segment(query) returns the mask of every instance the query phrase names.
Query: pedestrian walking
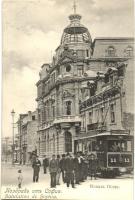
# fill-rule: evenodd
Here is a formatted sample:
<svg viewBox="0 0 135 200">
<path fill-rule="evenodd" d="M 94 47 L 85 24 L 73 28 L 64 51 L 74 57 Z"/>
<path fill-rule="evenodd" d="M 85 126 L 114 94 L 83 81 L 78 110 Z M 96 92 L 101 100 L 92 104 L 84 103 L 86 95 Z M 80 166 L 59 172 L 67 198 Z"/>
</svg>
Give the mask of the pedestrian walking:
<svg viewBox="0 0 135 200">
<path fill-rule="evenodd" d="M 84 175 L 83 173 L 84 177 L 84 180 L 87 180 L 88 173 L 88 169 L 89 165 L 88 156 L 85 154 L 83 158 L 85 159 L 83 159 L 83 163 Z"/>
<path fill-rule="evenodd" d="M 37 155 L 33 150 L 31 158 L 31 163 L 33 164 L 34 161 L 35 163 Z"/>
<path fill-rule="evenodd" d="M 67 186 L 68 188 L 71 183 L 73 189 L 74 187 L 75 189 L 74 182 L 74 161 L 71 155 L 69 154 L 67 154 L 67 157 L 65 161 L 65 166 L 66 176 L 66 180 Z"/>
<path fill-rule="evenodd" d="M 89 174 L 91 178 L 92 181 L 92 178 L 96 179 L 97 167 L 97 160 L 95 154 L 90 154 L 89 165 Z"/>
<path fill-rule="evenodd" d="M 80 184 L 79 177 L 79 165 L 77 155 L 76 153 L 74 156 L 74 161 L 75 175 L 75 184 Z"/>
<path fill-rule="evenodd" d="M 60 167 L 62 174 L 62 178 L 64 184 L 66 180 L 65 179 L 65 154 L 62 154 L 62 157 L 60 161 Z"/>
<path fill-rule="evenodd" d="M 85 166 L 84 160 L 83 156 L 83 153 L 81 152 L 79 152 L 78 156 L 79 154 L 78 158 L 79 162 L 79 167 L 80 173 L 79 171 L 80 177 L 79 176 L 80 182 L 84 182 L 84 172 L 85 168 L 84 170 Z"/>
<path fill-rule="evenodd" d="M 57 160 L 56 158 L 58 166 L 56 177 L 56 185 L 60 185 L 60 175 L 61 171 L 60 164 L 60 155 L 57 155 Z"/>
<path fill-rule="evenodd" d="M 46 155 L 44 155 L 43 164 L 43 170 L 45 175 L 47 172 L 47 167 L 49 166 L 49 162 L 47 158 L 46 159 Z"/>
<path fill-rule="evenodd" d="M 22 184 L 23 176 L 22 175 L 22 171 L 20 170 L 18 170 L 18 188 L 21 188 Z"/>
<path fill-rule="evenodd" d="M 41 163 L 39 159 L 38 160 L 38 156 L 37 156 L 35 161 L 34 161 L 32 165 L 33 169 L 33 182 L 38 182 L 39 178 L 39 173 L 41 165 Z"/>
<path fill-rule="evenodd" d="M 81 157 L 80 152 L 77 152 L 77 154 L 75 154 L 74 162 L 75 168 L 75 182 L 76 184 L 80 184 L 80 183 L 82 180 L 82 162 L 83 162 Z"/>
<path fill-rule="evenodd" d="M 52 155 L 52 158 L 49 164 L 49 168 L 51 179 L 51 185 L 50 183 L 51 187 L 52 188 L 56 187 L 56 176 L 58 168 L 58 163 L 56 159 L 55 160 L 55 155 Z"/>
</svg>

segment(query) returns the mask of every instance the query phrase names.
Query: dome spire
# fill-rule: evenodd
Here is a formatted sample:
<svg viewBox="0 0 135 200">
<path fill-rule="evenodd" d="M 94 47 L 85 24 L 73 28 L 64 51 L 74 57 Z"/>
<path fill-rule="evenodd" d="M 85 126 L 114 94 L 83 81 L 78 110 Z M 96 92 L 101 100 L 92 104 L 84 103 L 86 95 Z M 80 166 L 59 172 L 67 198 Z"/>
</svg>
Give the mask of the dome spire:
<svg viewBox="0 0 135 200">
<path fill-rule="evenodd" d="M 81 15 L 80 15 L 76 13 L 77 7 L 76 0 L 73 0 L 73 14 L 70 15 L 69 18 L 71 22 L 72 23 L 76 23 L 76 22 L 80 23 Z"/>
<path fill-rule="evenodd" d="M 76 4 L 76 0 L 74 0 L 73 9 L 74 10 L 74 14 L 76 14 L 76 10 L 77 6 Z"/>
</svg>

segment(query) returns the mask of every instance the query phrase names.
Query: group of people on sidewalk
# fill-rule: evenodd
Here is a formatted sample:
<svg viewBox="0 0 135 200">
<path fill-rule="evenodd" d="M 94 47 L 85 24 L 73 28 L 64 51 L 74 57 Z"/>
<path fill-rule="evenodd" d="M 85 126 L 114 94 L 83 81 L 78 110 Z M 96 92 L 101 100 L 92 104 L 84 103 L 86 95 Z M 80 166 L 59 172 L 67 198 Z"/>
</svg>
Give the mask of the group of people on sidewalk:
<svg viewBox="0 0 135 200">
<path fill-rule="evenodd" d="M 97 160 L 95 155 L 94 154 L 86 155 L 81 152 L 77 152 L 74 156 L 69 153 L 65 154 L 62 154 L 62 156 L 58 155 L 57 156 L 53 155 L 50 161 L 45 156 L 43 160 L 43 166 L 44 174 L 48 173 L 47 172 L 47 168 L 49 168 L 50 176 L 50 187 L 55 189 L 56 185 L 60 185 L 60 176 L 62 173 L 62 179 L 63 183 L 66 183 L 67 187 L 72 186 L 72 188 L 75 188 L 75 184 L 79 184 L 87 179 L 87 176 L 90 176 L 92 180 L 92 178 L 96 179 L 97 167 Z M 32 166 L 33 168 L 33 182 L 38 182 L 39 178 L 39 173 L 41 165 L 41 161 L 39 160 L 37 156 L 36 156 L 34 161 L 33 162 Z"/>
</svg>

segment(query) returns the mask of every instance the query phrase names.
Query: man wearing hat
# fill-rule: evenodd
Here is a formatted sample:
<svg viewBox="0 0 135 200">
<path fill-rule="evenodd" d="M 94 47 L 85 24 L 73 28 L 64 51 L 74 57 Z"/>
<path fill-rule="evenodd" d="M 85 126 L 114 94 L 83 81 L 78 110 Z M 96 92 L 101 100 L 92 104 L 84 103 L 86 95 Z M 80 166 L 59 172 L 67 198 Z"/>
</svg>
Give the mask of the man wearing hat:
<svg viewBox="0 0 135 200">
<path fill-rule="evenodd" d="M 67 157 L 65 161 L 65 164 L 66 178 L 67 187 L 69 187 L 70 183 L 72 186 L 72 188 L 76 188 L 74 186 L 74 161 L 71 155 L 70 155 L 68 152 Z"/>
<path fill-rule="evenodd" d="M 75 154 L 74 162 L 75 168 L 75 178 L 76 182 L 74 183 L 79 184 L 80 184 L 80 183 L 82 180 L 82 163 L 83 161 L 81 156 L 81 152 L 77 152 L 77 154 Z"/>
<path fill-rule="evenodd" d="M 18 188 L 21 188 L 23 178 L 21 169 L 19 169 L 18 172 Z"/>
<path fill-rule="evenodd" d="M 56 186 L 56 176 L 58 169 L 58 163 L 55 157 L 55 155 L 52 155 L 52 159 L 51 159 L 49 164 L 49 168 L 51 179 L 51 185 L 50 183 L 51 188 L 55 188 Z"/>
<path fill-rule="evenodd" d="M 34 161 L 32 165 L 33 169 L 33 182 L 38 182 L 39 178 L 39 173 L 41 165 L 41 163 L 39 159 L 38 160 L 38 156 L 36 156 L 36 160 Z"/>
<path fill-rule="evenodd" d="M 60 155 L 57 155 L 57 159 L 56 159 L 58 166 L 56 177 L 56 185 L 60 185 L 60 175 L 61 171 L 60 164 Z"/>
<path fill-rule="evenodd" d="M 89 159 L 90 157 L 89 162 L 89 173 L 91 177 L 91 181 L 93 177 L 94 178 L 96 179 L 97 167 L 97 162 L 96 155 L 92 153 L 91 155 L 90 153 Z"/>
<path fill-rule="evenodd" d="M 43 164 L 44 175 L 45 174 L 48 172 L 46 170 L 49 164 L 49 162 L 47 158 L 46 159 L 46 155 L 44 155 Z"/>
<path fill-rule="evenodd" d="M 65 184 L 65 162 L 66 158 L 65 160 L 65 154 L 62 154 L 62 157 L 60 161 L 60 167 L 62 174 L 62 179 Z"/>
</svg>

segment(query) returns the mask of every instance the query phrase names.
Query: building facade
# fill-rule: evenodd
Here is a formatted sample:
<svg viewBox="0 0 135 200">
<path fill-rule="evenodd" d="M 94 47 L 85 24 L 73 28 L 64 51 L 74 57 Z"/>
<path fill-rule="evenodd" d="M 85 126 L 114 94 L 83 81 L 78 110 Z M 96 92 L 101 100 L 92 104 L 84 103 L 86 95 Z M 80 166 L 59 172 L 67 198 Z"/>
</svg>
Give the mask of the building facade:
<svg viewBox="0 0 135 200">
<path fill-rule="evenodd" d="M 12 162 L 12 149 L 13 143 L 12 138 L 8 137 L 3 137 L 1 141 L 1 161 L 4 162 Z"/>
<path fill-rule="evenodd" d="M 97 75 L 96 80 L 91 84 L 88 83 L 88 87 L 90 91 L 90 94 L 88 99 L 84 101 L 80 104 L 80 112 L 82 121 L 79 135 L 76 136 L 76 151 L 86 151 L 88 152 L 92 150 L 90 149 L 91 143 L 91 136 L 102 135 L 125 135 L 134 134 L 134 116 L 133 112 L 129 112 L 128 103 L 133 100 L 130 95 L 129 97 L 126 92 L 127 88 L 128 64 L 124 62 L 119 62 L 112 66 L 108 67 L 105 73 L 98 72 Z M 127 143 L 121 141 L 121 149 L 127 149 Z"/>
<path fill-rule="evenodd" d="M 53 153 L 60 154 L 67 152 L 76 152 L 76 139 L 80 132 L 81 131 L 87 132 L 88 126 L 88 121 L 92 116 L 85 110 L 80 109 L 85 100 L 89 99 L 91 96 L 95 95 L 95 90 L 97 94 L 108 87 L 103 85 L 105 73 L 114 80 L 115 69 L 113 72 L 113 67 L 118 71 L 117 66 L 128 71 L 124 83 L 119 83 L 126 85 L 126 81 L 130 80 L 130 81 L 125 92 L 129 98 L 125 99 L 124 104 L 132 108 L 133 103 L 132 92 L 128 89 L 132 86 L 133 74 L 133 38 L 97 38 L 93 41 L 87 28 L 80 23 L 81 16 L 77 14 L 69 15 L 70 23 L 64 30 L 62 35 L 61 42 L 56 51 L 51 64 L 43 64 L 39 74 L 40 78 L 36 85 L 37 85 L 37 100 L 38 120 L 37 143 L 39 157 L 45 154 L 50 157 Z M 94 120 L 96 124 L 96 120 L 99 120 L 95 114 Z M 120 121 L 118 125 L 120 129 L 121 127 Z M 131 101 L 132 105 L 127 102 L 125 101 Z M 114 106 L 111 107 L 113 113 Z M 90 90 L 90 87 L 95 88 Z"/>
<path fill-rule="evenodd" d="M 38 125 L 37 120 L 37 111 L 32 112 L 30 111 L 29 110 L 27 114 L 20 114 L 18 122 L 18 128 L 19 142 L 20 156 L 19 160 L 21 164 L 30 164 L 31 162 L 31 158 L 32 152 L 37 151 L 37 129 Z"/>
</svg>

